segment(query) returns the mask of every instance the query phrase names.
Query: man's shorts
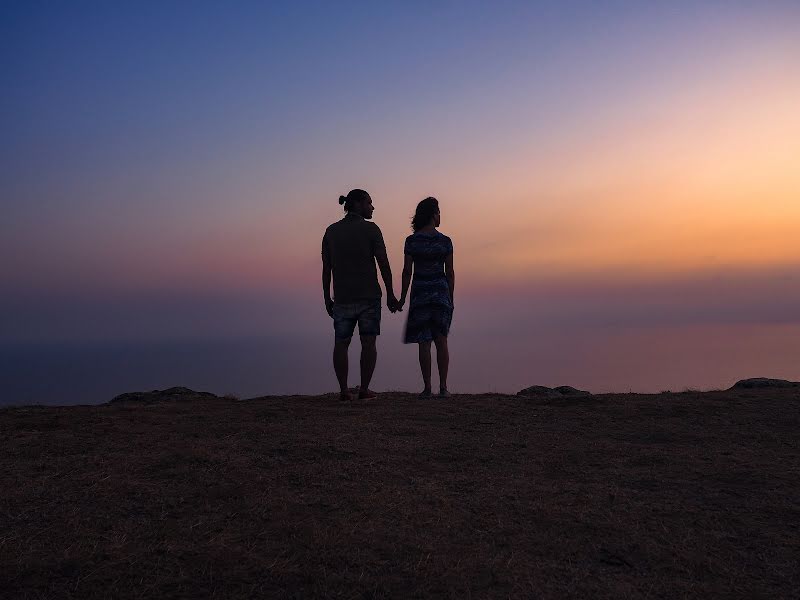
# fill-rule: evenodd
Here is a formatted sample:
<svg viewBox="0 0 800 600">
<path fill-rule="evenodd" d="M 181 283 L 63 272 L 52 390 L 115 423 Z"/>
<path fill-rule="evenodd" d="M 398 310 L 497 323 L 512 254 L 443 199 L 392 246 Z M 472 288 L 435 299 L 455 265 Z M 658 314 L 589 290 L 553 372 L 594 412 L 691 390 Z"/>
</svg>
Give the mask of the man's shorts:
<svg viewBox="0 0 800 600">
<path fill-rule="evenodd" d="M 335 338 L 342 340 L 351 338 L 357 323 L 360 336 L 376 336 L 380 334 L 381 307 L 381 298 L 371 300 L 367 300 L 350 303 L 340 303 L 334 302 L 333 315 Z"/>
</svg>

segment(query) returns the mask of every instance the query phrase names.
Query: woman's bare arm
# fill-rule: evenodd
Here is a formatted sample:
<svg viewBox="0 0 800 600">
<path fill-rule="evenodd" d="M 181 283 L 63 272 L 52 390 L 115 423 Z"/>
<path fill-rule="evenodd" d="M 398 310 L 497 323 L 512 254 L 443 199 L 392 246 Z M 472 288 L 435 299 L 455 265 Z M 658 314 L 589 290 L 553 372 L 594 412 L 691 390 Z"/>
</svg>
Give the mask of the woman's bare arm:
<svg viewBox="0 0 800 600">
<path fill-rule="evenodd" d="M 401 308 L 405 303 L 409 286 L 410 286 L 413 270 L 413 259 L 411 255 L 406 254 L 404 257 L 404 267 L 402 273 L 402 281 L 401 296 L 399 302 Z"/>
<path fill-rule="evenodd" d="M 450 253 L 445 260 L 445 270 L 448 283 L 451 300 L 451 302 L 454 306 L 455 274 L 453 264 L 453 253 Z"/>
</svg>

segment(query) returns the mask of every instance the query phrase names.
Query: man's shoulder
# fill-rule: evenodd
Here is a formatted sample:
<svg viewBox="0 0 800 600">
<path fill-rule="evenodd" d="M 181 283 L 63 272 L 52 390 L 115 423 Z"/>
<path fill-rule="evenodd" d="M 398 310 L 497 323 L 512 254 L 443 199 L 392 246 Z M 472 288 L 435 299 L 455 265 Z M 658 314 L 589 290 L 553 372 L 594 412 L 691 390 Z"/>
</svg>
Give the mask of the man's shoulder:
<svg viewBox="0 0 800 600">
<path fill-rule="evenodd" d="M 372 230 L 375 230 L 380 231 L 380 229 L 378 225 L 373 221 L 370 221 L 365 219 L 361 221 L 364 225 L 366 227 Z"/>
<path fill-rule="evenodd" d="M 382 233 L 378 225 L 371 221 L 364 220 L 362 221 L 364 229 L 367 233 L 368 237 L 373 239 L 382 238 Z"/>
<path fill-rule="evenodd" d="M 333 223 L 328 226 L 325 231 L 326 235 L 328 232 L 335 231 L 341 228 L 343 224 L 344 220 L 345 219 L 340 219 Z"/>
<path fill-rule="evenodd" d="M 329 237 L 333 236 L 341 238 L 351 238 L 353 235 L 382 236 L 381 230 L 376 223 L 362 219 L 350 219 L 344 218 L 329 225 L 325 231 L 324 237 Z"/>
</svg>

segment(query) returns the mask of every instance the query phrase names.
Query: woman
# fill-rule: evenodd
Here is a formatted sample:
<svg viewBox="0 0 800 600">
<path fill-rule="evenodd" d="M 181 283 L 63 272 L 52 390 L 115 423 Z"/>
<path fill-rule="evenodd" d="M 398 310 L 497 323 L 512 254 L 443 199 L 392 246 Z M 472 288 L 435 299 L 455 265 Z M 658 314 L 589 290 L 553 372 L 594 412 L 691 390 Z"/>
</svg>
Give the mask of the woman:
<svg viewBox="0 0 800 600">
<path fill-rule="evenodd" d="M 455 277 L 453 267 L 453 247 L 451 239 L 436 230 L 440 223 L 440 213 L 438 201 L 431 196 L 419 202 L 411 222 L 413 234 L 407 237 L 404 250 L 405 258 L 402 280 L 402 290 L 399 307 L 404 306 L 409 286 L 413 280 L 404 343 L 419 343 L 419 359 L 424 385 L 421 397 L 431 397 L 431 343 L 435 344 L 440 382 L 439 396 L 445 397 L 450 395 L 447 389 L 449 358 L 447 339 L 452 318 Z"/>
</svg>

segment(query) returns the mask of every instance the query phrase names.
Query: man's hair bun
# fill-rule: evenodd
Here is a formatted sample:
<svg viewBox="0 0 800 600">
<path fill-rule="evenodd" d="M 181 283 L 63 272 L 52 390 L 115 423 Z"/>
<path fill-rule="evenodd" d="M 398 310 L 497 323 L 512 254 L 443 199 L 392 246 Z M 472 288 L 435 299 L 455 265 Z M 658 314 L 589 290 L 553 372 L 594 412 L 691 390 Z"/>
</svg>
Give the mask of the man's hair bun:
<svg viewBox="0 0 800 600">
<path fill-rule="evenodd" d="M 370 197 L 368 193 L 361 189 L 353 189 L 345 196 L 339 196 L 339 204 L 344 206 L 345 213 L 352 210 L 354 202 L 362 202 L 369 201 Z"/>
</svg>

